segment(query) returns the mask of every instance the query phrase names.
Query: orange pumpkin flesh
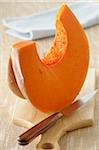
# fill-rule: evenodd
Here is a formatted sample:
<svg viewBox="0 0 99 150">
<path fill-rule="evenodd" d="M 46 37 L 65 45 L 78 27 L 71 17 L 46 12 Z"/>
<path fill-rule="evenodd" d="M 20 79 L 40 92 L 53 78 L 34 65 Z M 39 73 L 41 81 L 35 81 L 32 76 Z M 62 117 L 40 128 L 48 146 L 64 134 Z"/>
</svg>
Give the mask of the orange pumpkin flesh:
<svg viewBox="0 0 99 150">
<path fill-rule="evenodd" d="M 85 79 L 88 67 L 89 59 L 89 51 L 88 42 L 84 32 L 81 26 L 75 17 L 67 6 L 63 4 L 58 13 L 56 20 L 56 34 L 55 39 L 53 43 L 53 45 L 42 60 L 40 60 L 39 56 L 38 56 L 36 48 L 36 44 L 32 41 L 26 41 L 18 43 L 14 45 L 11 54 L 12 64 L 17 83 L 23 95 L 27 96 L 27 97 L 35 107 L 42 111 L 47 112 L 59 111 L 60 110 L 64 107 L 70 104 L 75 98 L 78 94 L 82 86 Z"/>
</svg>

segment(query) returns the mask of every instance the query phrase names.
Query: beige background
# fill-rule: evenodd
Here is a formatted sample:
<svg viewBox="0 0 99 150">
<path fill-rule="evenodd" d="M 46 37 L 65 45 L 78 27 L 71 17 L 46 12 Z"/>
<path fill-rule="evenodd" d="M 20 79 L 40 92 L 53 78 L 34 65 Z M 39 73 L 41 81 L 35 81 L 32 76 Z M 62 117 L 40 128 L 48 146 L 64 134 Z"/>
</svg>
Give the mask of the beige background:
<svg viewBox="0 0 99 150">
<path fill-rule="evenodd" d="M 0 150 L 34 150 L 34 143 L 31 143 L 29 146 L 25 147 L 21 147 L 17 144 L 17 140 L 16 140 L 18 136 L 24 129 L 13 125 L 12 120 L 13 112 L 15 105 L 15 100 L 18 99 L 13 93 L 9 90 L 7 82 L 7 66 L 10 50 L 10 48 L 11 44 L 19 40 L 19 39 L 14 38 L 9 36 L 5 34 L 5 29 L 0 22 Z M 96 99 L 95 118 L 95 122 L 93 127 L 91 127 L 74 131 L 65 136 L 61 138 L 60 143 L 59 141 L 62 150 L 99 150 L 99 95 L 97 95 Z M 0 21 L 4 18 L 16 16 L 20 16 L 27 15 L 37 12 L 60 5 L 60 3 L 32 3 L 34 2 L 12 3 L 8 2 L 4 3 L 0 2 Z M 97 89 L 99 86 L 99 25 L 93 27 L 86 30 L 87 35 L 89 40 L 91 57 L 90 66 L 92 66 L 96 68 L 96 83 Z M 54 38 L 46 38 L 48 39 L 44 39 L 37 41 L 39 50 L 46 51 L 51 44 L 53 39 Z"/>
</svg>

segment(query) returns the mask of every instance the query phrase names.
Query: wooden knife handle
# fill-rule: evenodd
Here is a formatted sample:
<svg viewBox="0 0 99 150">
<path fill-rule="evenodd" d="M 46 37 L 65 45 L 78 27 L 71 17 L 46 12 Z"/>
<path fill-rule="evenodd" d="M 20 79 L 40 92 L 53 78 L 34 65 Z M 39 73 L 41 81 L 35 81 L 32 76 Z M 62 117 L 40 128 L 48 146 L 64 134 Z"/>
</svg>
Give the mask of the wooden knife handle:
<svg viewBox="0 0 99 150">
<path fill-rule="evenodd" d="M 25 132 L 19 136 L 18 140 L 20 145 L 27 145 L 28 144 L 34 139 L 38 136 L 46 131 L 55 124 L 57 120 L 61 118 L 63 115 L 60 113 L 56 113 L 52 115 L 42 121 Z"/>
</svg>

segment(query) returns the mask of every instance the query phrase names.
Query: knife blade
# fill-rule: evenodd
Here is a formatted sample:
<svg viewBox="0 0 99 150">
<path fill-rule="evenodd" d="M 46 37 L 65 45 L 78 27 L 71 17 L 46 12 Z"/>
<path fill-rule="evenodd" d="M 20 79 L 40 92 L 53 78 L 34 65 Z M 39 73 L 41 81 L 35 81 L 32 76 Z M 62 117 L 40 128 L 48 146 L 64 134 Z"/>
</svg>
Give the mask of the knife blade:
<svg viewBox="0 0 99 150">
<path fill-rule="evenodd" d="M 75 101 L 70 105 L 66 107 L 59 112 L 57 112 L 45 119 L 36 125 L 26 131 L 19 136 L 18 139 L 17 139 L 20 145 L 26 145 L 28 144 L 34 139 L 41 134 L 45 132 L 54 125 L 57 121 L 58 120 L 62 117 L 64 116 L 68 116 L 77 110 L 81 108 L 81 106 L 82 106 L 88 102 L 95 96 L 98 91 L 99 90 L 96 90 L 86 95 Z"/>
</svg>

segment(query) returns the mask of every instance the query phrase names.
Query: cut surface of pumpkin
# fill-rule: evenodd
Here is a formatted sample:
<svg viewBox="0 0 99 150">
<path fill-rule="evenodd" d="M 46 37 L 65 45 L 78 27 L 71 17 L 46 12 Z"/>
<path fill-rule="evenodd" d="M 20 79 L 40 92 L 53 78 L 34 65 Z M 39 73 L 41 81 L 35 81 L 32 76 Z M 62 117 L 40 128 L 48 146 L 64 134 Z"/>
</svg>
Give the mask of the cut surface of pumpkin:
<svg viewBox="0 0 99 150">
<path fill-rule="evenodd" d="M 15 77 L 18 85 L 23 95 L 26 95 L 27 97 L 35 107 L 44 112 L 54 112 L 58 111 L 72 103 L 80 91 L 85 79 L 87 73 L 89 61 L 89 48 L 87 39 L 85 34 L 81 26 L 69 8 L 64 4 L 63 4 L 58 13 L 56 17 L 56 33 L 54 41 L 52 46 L 45 55 L 45 56 L 42 60 L 40 59 L 36 49 L 36 45 L 35 42 L 31 41 L 23 41 L 14 45 L 11 54 L 12 65 Z"/>
</svg>

